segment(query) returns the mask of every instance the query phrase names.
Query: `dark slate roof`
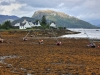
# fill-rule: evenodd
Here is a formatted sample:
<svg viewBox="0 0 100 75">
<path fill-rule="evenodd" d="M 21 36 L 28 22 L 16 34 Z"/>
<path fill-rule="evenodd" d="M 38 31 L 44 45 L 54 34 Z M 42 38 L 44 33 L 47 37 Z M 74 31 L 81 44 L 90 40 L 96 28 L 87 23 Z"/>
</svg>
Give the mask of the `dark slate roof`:
<svg viewBox="0 0 100 75">
<path fill-rule="evenodd" d="M 23 26 L 27 23 L 20 23 L 20 26 Z"/>
</svg>

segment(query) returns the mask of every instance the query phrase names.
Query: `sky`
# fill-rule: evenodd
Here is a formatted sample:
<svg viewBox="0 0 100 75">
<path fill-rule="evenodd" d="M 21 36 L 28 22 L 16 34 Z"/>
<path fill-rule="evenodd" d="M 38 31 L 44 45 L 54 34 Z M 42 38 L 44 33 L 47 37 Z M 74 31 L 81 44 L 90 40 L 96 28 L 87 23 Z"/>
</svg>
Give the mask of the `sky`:
<svg viewBox="0 0 100 75">
<path fill-rule="evenodd" d="M 56 11 L 65 13 L 71 16 L 77 17 L 78 18 L 82 20 L 89 21 L 96 20 L 100 20 L 100 0 L 0 0 L 0 14 L 5 15 L 15 15 L 19 17 L 27 16 L 28 17 L 32 17 L 32 15 L 33 15 L 35 11 L 40 10 L 45 10 L 47 9 Z"/>
</svg>

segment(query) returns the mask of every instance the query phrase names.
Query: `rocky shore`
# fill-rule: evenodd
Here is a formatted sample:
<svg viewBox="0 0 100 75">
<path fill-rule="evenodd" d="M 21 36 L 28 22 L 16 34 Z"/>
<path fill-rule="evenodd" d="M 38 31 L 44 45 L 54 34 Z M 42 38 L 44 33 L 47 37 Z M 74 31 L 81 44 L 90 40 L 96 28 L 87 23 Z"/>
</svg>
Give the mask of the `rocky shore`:
<svg viewBox="0 0 100 75">
<path fill-rule="evenodd" d="M 100 44 L 100 42 L 95 42 L 96 44 L 96 48 L 93 48 L 87 47 L 87 43 L 88 45 L 89 43 L 88 39 L 81 39 L 59 38 L 52 38 L 52 36 L 50 35 L 49 36 L 48 38 L 43 38 L 49 35 L 46 34 L 49 34 L 52 34 L 46 31 L 43 34 L 39 32 L 30 32 L 32 33 L 26 37 L 29 39 L 27 41 L 23 41 L 23 37 L 30 31 L 6 31 L 4 32 L 0 32 L 0 35 L 1 33 L 3 39 L 5 39 L 5 41 L 4 43 L 0 43 L 0 75 L 99 75 L 100 73 L 100 48 L 98 47 Z M 60 46 L 56 45 L 57 40 L 61 41 L 62 43 Z M 38 43 L 38 39 L 39 40 L 42 39 L 44 43 L 40 44 Z M 57 35 L 55 32 L 56 36 L 58 36 L 62 34 Z M 35 33 L 35 37 L 34 34 Z"/>
</svg>

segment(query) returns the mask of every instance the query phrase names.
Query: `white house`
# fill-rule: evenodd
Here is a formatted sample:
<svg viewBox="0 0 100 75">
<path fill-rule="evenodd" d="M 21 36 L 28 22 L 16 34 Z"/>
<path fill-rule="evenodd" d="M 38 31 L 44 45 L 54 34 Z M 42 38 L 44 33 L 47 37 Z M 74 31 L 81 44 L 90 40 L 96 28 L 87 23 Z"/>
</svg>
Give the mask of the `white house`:
<svg viewBox="0 0 100 75">
<path fill-rule="evenodd" d="M 35 24 L 31 22 L 29 22 L 25 19 L 24 21 L 20 23 L 17 23 L 13 26 L 19 26 L 19 29 L 24 29 L 33 27 L 37 27 L 41 26 L 39 22 L 39 20 L 37 24 L 35 22 Z"/>
<path fill-rule="evenodd" d="M 56 24 L 52 22 L 50 25 L 50 27 L 57 28 Z"/>
</svg>

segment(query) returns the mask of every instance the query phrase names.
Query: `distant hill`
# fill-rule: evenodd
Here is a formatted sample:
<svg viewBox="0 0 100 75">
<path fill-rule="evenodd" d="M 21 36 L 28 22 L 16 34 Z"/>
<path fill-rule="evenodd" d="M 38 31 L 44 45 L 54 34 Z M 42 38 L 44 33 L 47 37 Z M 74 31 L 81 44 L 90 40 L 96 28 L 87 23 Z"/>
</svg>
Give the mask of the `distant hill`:
<svg viewBox="0 0 100 75">
<path fill-rule="evenodd" d="M 70 16 L 66 14 L 61 12 L 57 12 L 52 10 L 38 10 L 40 11 L 36 11 L 33 15 L 32 18 L 39 19 L 41 19 L 43 15 L 45 15 L 47 20 L 50 22 L 50 21 L 54 21 L 58 26 L 64 26 L 68 28 L 99 28 L 93 25 L 88 22 L 81 20 L 72 16 Z"/>
<path fill-rule="evenodd" d="M 90 20 L 87 22 L 89 22 L 94 25 L 100 27 L 100 20 Z"/>
<path fill-rule="evenodd" d="M 100 24 L 96 25 L 96 26 L 100 27 Z"/>
<path fill-rule="evenodd" d="M 1 24 L 7 20 L 13 21 L 14 20 L 19 19 L 19 17 L 15 16 L 4 15 L 0 15 L 0 24 Z"/>
<path fill-rule="evenodd" d="M 20 18 L 16 20 L 13 21 L 12 24 L 13 25 L 17 24 L 15 23 L 20 23 L 24 21 L 25 18 L 27 21 L 34 22 L 36 21 L 36 19 L 28 17 L 23 17 L 21 18 Z"/>
</svg>

